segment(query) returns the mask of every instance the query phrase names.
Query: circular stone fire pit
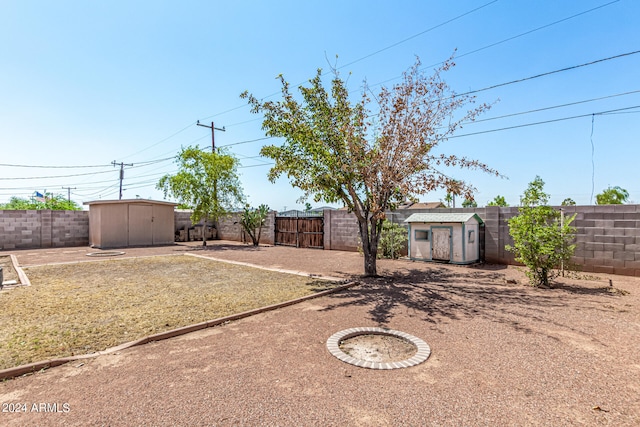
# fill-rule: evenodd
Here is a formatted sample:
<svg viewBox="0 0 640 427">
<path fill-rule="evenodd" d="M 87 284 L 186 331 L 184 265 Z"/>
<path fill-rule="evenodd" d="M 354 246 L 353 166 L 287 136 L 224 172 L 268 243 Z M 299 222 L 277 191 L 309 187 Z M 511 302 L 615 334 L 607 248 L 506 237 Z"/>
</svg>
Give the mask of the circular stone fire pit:
<svg viewBox="0 0 640 427">
<path fill-rule="evenodd" d="M 327 341 L 327 348 L 332 355 L 344 362 L 360 367 L 372 369 L 394 369 L 415 366 L 425 361 L 430 355 L 431 350 L 428 344 L 417 337 L 398 331 L 374 327 L 360 327 L 341 331 L 331 336 Z"/>
<path fill-rule="evenodd" d="M 104 257 L 117 256 L 125 254 L 125 252 L 119 251 L 104 251 L 100 252 L 94 252 L 88 253 L 85 255 L 92 257 Z"/>
</svg>

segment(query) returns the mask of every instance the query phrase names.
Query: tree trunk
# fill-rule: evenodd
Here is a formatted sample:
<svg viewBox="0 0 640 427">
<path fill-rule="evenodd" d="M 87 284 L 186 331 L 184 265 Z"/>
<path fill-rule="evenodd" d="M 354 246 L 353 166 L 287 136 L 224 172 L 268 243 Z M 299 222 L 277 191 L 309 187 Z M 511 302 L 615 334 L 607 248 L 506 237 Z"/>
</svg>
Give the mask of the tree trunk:
<svg viewBox="0 0 640 427">
<path fill-rule="evenodd" d="M 359 220 L 359 227 L 364 257 L 364 271 L 366 277 L 377 277 L 377 256 L 378 244 L 380 232 L 379 227 L 377 227 L 377 221 L 371 220 L 373 226 L 369 228 L 369 225 L 366 221 L 363 225 Z"/>
<path fill-rule="evenodd" d="M 254 245 L 257 246 L 259 246 L 259 243 L 261 236 L 262 225 L 259 226 L 259 227 L 256 241 Z"/>
<path fill-rule="evenodd" d="M 206 239 L 206 228 L 208 220 L 208 216 L 205 216 L 203 221 L 202 232 L 202 236 L 203 246 L 207 246 Z"/>
</svg>

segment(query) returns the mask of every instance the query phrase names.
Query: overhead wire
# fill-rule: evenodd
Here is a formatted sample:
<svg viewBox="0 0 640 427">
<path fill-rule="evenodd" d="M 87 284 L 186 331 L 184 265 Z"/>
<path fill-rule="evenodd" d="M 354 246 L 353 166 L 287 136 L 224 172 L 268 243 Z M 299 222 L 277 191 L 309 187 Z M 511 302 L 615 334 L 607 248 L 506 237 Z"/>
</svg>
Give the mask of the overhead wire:
<svg viewBox="0 0 640 427">
<path fill-rule="evenodd" d="M 454 95 L 453 97 L 465 96 L 501 87 L 534 79 L 575 69 L 604 62 L 611 60 L 633 55 L 640 53 L 640 50 L 628 52 L 596 60 L 581 64 L 547 72 L 524 78 L 511 81 L 490 86 L 480 89 L 470 91 Z"/>
<path fill-rule="evenodd" d="M 473 54 L 478 52 L 554 25 L 618 2 L 620 0 L 616 0 L 610 2 L 557 21 L 483 47 L 457 56 L 459 58 Z M 466 93 L 470 94 L 524 81 L 589 65 L 633 54 L 639 53 L 640 51 L 636 51 L 583 64 L 533 76 L 484 88 Z M 458 135 L 452 137 L 460 137 L 503 130 L 514 129 L 520 127 L 530 126 L 577 118 L 586 116 L 583 115 L 570 117 L 503 128 L 468 134 Z M 436 26 L 389 46 L 367 55 L 339 68 L 342 68 L 389 49 L 399 44 L 414 38 L 437 27 Z M 129 158 L 143 152 L 168 140 L 183 132 L 195 123 L 192 123 L 182 129 L 154 144 L 124 158 Z M 227 147 L 270 139 L 275 137 L 264 137 L 255 139 L 220 145 L 220 147 Z M 539 109 L 527 112 L 515 113 L 508 115 L 475 121 L 478 122 L 492 120 L 523 114 L 527 114 L 531 112 L 543 111 L 545 109 Z M 593 113 L 602 115 L 609 114 L 621 114 L 638 113 L 629 111 L 611 110 L 607 112 Z M 485 4 L 454 19 L 461 17 L 496 2 L 494 1 Z M 68 166 L 68 168 L 97 167 L 106 167 L 111 165 L 89 165 L 85 166 Z M 87 175 L 94 175 L 94 173 L 59 176 L 61 177 L 71 177 Z M 2 164 L 0 166 L 17 167 L 31 167 L 28 165 L 6 165 Z M 31 177 L 30 179 L 43 179 L 58 178 L 60 177 Z M 243 167 L 252 167 L 269 165 L 266 162 L 265 164 L 242 166 Z M 222 112 L 205 118 L 210 118 L 226 113 Z M 245 105 L 225 111 L 228 112 L 241 108 Z M 241 122 L 234 125 L 242 124 L 259 119 L 255 119 L 249 121 Z M 194 142 L 206 138 L 207 135 L 195 140 Z M 547 107 L 547 109 L 556 108 L 560 108 L 561 106 Z M 48 166 L 36 165 L 32 167 L 46 167 Z M 105 173 L 113 171 L 96 172 L 99 173 Z M 65 168 L 65 166 L 60 166 L 56 168 Z M 587 100 L 581 102 L 592 102 Z M 576 105 L 574 103 L 565 105 Z M 175 157 L 171 157 L 167 159 L 172 159 Z M 637 91 L 628 93 L 636 93 Z M 602 98 L 595 98 L 598 100 Z"/>
<path fill-rule="evenodd" d="M 640 105 L 637 105 L 629 107 L 600 112 L 578 115 L 556 119 L 552 119 L 548 120 L 530 123 L 488 130 L 458 135 L 453 135 L 446 138 L 451 139 L 464 137 L 483 134 L 496 132 L 515 129 L 520 128 L 552 123 L 569 120 L 580 118 L 588 117 L 594 115 L 602 115 L 614 112 L 632 109 L 640 108 Z"/>
<path fill-rule="evenodd" d="M 476 8 L 466 12 L 448 20 L 413 35 L 390 45 L 369 54 L 336 68 L 337 69 L 342 69 L 390 49 L 432 31 L 464 17 L 475 12 L 480 10 L 492 4 L 497 2 L 499 0 L 495 0 L 484 4 Z"/>
<path fill-rule="evenodd" d="M 422 31 L 404 39 L 394 43 L 386 47 L 365 55 L 342 66 L 337 68 L 340 69 L 364 60 L 397 46 L 406 42 L 457 20 L 472 13 L 480 10 L 498 1 L 499 0 L 493 0 L 448 20 Z M 206 120 L 232 112 L 247 106 L 248 105 L 244 104 L 200 119 L 201 120 Z M 280 93 L 279 90 L 262 98 L 263 99 L 267 99 Z M 295 86 L 300 86 L 307 82 L 302 82 Z"/>
<path fill-rule="evenodd" d="M 514 113 L 482 119 L 477 119 L 473 121 L 467 122 L 466 121 L 465 125 L 478 123 L 500 119 L 545 111 L 577 105 L 583 104 L 616 97 L 624 96 L 632 94 L 640 93 L 640 90 L 635 90 L 622 93 L 595 98 L 552 106 L 535 109 L 521 112 Z M 619 113 L 607 113 L 610 114 L 623 114 L 623 112 L 618 112 Z M 632 113 L 630 112 L 624 112 L 625 113 Z"/>
<path fill-rule="evenodd" d="M 621 0 L 614 0 L 609 2 L 589 9 L 550 23 L 499 41 L 468 52 L 457 55 L 458 59 L 490 48 L 524 36 L 558 24 L 583 15 L 619 2 Z M 477 7 L 455 17 L 422 31 L 383 48 L 363 56 L 338 68 L 343 68 L 369 58 L 436 29 L 470 14 L 480 10 L 498 1 L 494 0 Z M 183 132 L 195 124 L 195 122 L 193 122 L 167 137 L 145 148 L 130 155 L 122 157 L 125 159 L 141 153 L 166 141 Z M 199 119 L 205 120 L 225 114 L 248 106 L 245 104 Z M 229 144 L 221 145 L 226 146 L 236 145 L 254 142 L 253 140 Z M 382 84 L 399 78 L 398 77 L 375 84 L 374 86 Z M 265 99 L 276 95 L 281 92 L 275 92 L 262 98 Z M 247 123 L 247 121 L 234 124 L 234 125 Z M 443 63 L 441 62 L 433 64 L 429 67 Z M 303 82 L 297 86 L 304 84 Z M 487 88 L 482 90 L 488 90 Z"/>
</svg>

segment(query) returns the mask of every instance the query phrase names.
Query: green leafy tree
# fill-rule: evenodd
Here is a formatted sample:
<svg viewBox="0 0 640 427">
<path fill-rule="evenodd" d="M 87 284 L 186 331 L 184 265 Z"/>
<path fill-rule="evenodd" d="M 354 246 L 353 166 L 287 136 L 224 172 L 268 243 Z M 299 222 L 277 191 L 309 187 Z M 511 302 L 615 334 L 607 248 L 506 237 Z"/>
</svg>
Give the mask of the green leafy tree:
<svg viewBox="0 0 640 427">
<path fill-rule="evenodd" d="M 182 148 L 176 159 L 180 170 L 174 175 L 164 175 L 155 187 L 164 191 L 165 196 L 170 195 L 178 200 L 180 204 L 191 206 L 193 210 L 190 220 L 195 224 L 204 219 L 204 226 L 210 219 L 215 225 L 220 218 L 228 215 L 233 208 L 241 204 L 244 199 L 242 188 L 237 173 L 238 159 L 224 151 L 206 152 L 194 147 Z M 203 246 L 206 246 L 206 233 L 203 232 Z"/>
<path fill-rule="evenodd" d="M 81 207 L 75 202 L 67 199 L 61 195 L 54 195 L 50 193 L 46 193 L 43 201 L 32 200 L 15 197 L 11 197 L 10 201 L 6 204 L 0 204 L 0 209 L 3 210 L 81 210 Z"/>
<path fill-rule="evenodd" d="M 563 263 L 568 263 L 575 250 L 576 245 L 571 243 L 575 240 L 576 229 L 570 225 L 575 218 L 576 214 L 563 220 L 561 212 L 547 205 L 549 197 L 543 190 L 544 184 L 543 180 L 538 176 L 529 185 L 522 198 L 518 215 L 508 220 L 510 234 L 514 242 L 513 246 L 507 245 L 506 249 L 514 254 L 516 261 L 522 262 L 528 269 L 527 275 L 532 285 L 547 287 L 551 278 L 555 277 L 553 269 L 558 267 Z"/>
<path fill-rule="evenodd" d="M 487 206 L 491 206 L 508 207 L 509 206 L 504 197 L 500 195 L 498 195 L 491 201 L 487 204 Z"/>
<path fill-rule="evenodd" d="M 305 212 L 308 212 L 312 210 L 312 207 L 310 203 L 308 202 L 306 202 L 305 205 Z"/>
<path fill-rule="evenodd" d="M 379 245 L 378 258 L 399 259 L 402 249 L 405 248 L 408 240 L 408 234 L 407 229 L 400 225 L 387 220 L 383 222 Z"/>
<path fill-rule="evenodd" d="M 258 246 L 261 236 L 261 232 L 269 213 L 269 207 L 263 203 L 257 209 L 253 209 L 248 206 L 245 206 L 244 210 L 241 214 L 240 219 L 240 223 L 244 230 L 250 237 L 254 246 Z"/>
<path fill-rule="evenodd" d="M 477 207 L 477 203 L 475 200 L 471 199 L 466 199 L 466 197 L 462 204 L 462 207 L 467 208 L 473 208 Z"/>
<path fill-rule="evenodd" d="M 618 186 L 612 187 L 610 186 L 601 193 L 596 195 L 596 204 L 599 205 L 624 204 L 628 200 L 629 196 L 628 191 Z"/>
<path fill-rule="evenodd" d="M 329 203 L 342 202 L 357 218 L 364 257 L 364 271 L 367 276 L 377 276 L 376 259 L 386 210 L 392 210 L 409 195 L 420 195 L 441 188 L 448 189 L 453 180 L 437 170 L 442 166 L 455 166 L 498 174 L 483 163 L 454 155 L 434 154 L 435 149 L 458 129 L 461 123 L 471 120 L 489 107 L 485 104 L 460 114 L 459 110 L 472 101 L 472 97 L 465 95 L 455 96 L 441 77 L 441 73 L 454 66 L 450 59 L 430 77 L 420 71 L 420 63 L 419 59 L 405 74 L 403 80 L 390 89 L 383 87 L 373 103 L 369 98 L 365 89 L 359 101 L 352 103 L 345 83 L 334 69 L 330 90 L 325 88 L 322 81 L 322 70 L 318 70 L 309 87 L 300 86 L 301 102 L 291 93 L 289 84 L 281 75 L 282 97 L 281 101 L 263 101 L 245 92 L 242 97 L 247 98 L 253 113 L 261 113 L 264 117 L 262 125 L 267 136 L 284 138 L 283 144 L 264 146 L 259 154 L 274 160 L 275 164 L 268 176 L 272 182 L 284 174 L 288 176 L 292 185 L 304 191 L 301 200 L 312 196 L 316 202 L 323 200 Z M 461 195 L 470 196 L 475 189 L 461 182 Z M 375 116 L 376 128 L 371 123 Z"/>
<path fill-rule="evenodd" d="M 564 206 L 575 206 L 576 204 L 576 202 L 571 198 L 566 198 L 562 201 L 561 205 Z"/>
<path fill-rule="evenodd" d="M 447 186 L 447 195 L 444 199 L 448 201 L 448 206 L 455 208 L 456 206 L 456 196 L 462 195 L 463 189 L 463 182 L 456 180 L 451 180 Z M 471 196 L 470 199 L 474 199 Z M 467 198 L 464 199 L 467 200 Z"/>
<path fill-rule="evenodd" d="M 447 192 L 444 198 L 444 201 L 447 207 L 451 209 L 452 205 L 454 198 L 453 194 L 449 192 Z"/>
</svg>

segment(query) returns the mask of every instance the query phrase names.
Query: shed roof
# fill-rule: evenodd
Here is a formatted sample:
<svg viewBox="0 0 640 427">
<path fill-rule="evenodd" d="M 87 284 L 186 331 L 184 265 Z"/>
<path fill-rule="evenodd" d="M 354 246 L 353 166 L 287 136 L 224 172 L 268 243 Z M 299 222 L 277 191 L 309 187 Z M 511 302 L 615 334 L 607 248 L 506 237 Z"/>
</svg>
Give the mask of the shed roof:
<svg viewBox="0 0 640 427">
<path fill-rule="evenodd" d="M 90 205 L 111 204 L 154 204 L 172 206 L 177 206 L 177 203 L 162 201 L 146 199 L 123 199 L 119 200 L 98 200 L 86 202 L 82 204 L 92 206 Z"/>
<path fill-rule="evenodd" d="M 409 216 L 404 222 L 411 223 L 429 223 L 433 222 L 442 223 L 465 223 L 471 218 L 475 217 L 479 223 L 483 223 L 482 219 L 475 213 L 416 213 Z"/>
</svg>

